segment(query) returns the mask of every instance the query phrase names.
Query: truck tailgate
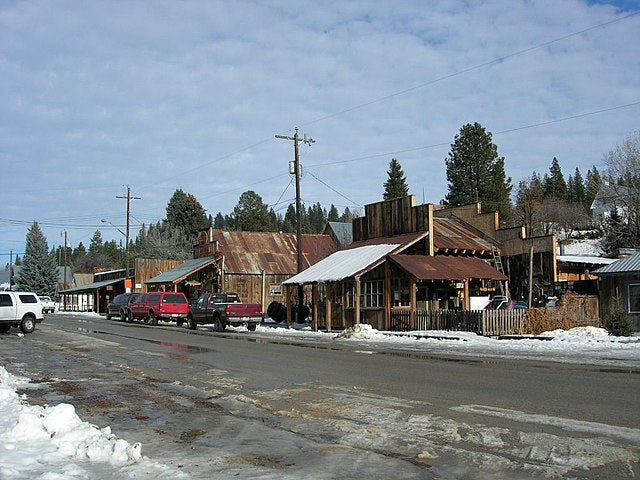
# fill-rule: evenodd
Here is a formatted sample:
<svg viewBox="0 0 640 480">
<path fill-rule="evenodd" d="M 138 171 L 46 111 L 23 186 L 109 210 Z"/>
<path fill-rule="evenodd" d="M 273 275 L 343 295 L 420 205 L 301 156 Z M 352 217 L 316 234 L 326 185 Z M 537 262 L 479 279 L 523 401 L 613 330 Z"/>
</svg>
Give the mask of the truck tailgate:
<svg viewBox="0 0 640 480">
<path fill-rule="evenodd" d="M 259 304 L 228 304 L 226 309 L 227 317 L 262 317 L 262 306 Z"/>
</svg>

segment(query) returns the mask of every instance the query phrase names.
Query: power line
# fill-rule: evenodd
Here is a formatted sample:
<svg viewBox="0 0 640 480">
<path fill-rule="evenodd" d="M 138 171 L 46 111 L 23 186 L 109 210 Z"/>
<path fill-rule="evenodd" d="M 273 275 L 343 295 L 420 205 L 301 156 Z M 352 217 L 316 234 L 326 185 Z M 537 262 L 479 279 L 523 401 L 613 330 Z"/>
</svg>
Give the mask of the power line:
<svg viewBox="0 0 640 480">
<path fill-rule="evenodd" d="M 640 105 L 640 101 L 636 101 L 631 103 L 584 113 L 574 115 L 546 121 L 526 125 L 494 132 L 491 133 L 494 136 L 518 131 L 580 118 L 630 107 Z M 375 158 L 383 157 L 433 148 L 450 145 L 450 141 L 433 144 L 377 154 L 368 155 L 345 160 L 330 162 L 308 165 L 307 169 L 323 166 L 328 166 L 332 165 L 350 163 Z"/>
<path fill-rule="evenodd" d="M 310 172 L 308 172 L 311 176 L 319 182 L 321 183 L 334 192 L 344 198 L 348 201 L 352 203 L 353 206 L 357 206 L 359 207 L 363 206 L 359 204 L 355 202 L 322 180 L 317 177 L 317 176 Z"/>
<path fill-rule="evenodd" d="M 524 54 L 590 31 L 602 27 L 625 20 L 634 16 L 640 14 L 640 10 L 619 18 L 588 27 L 579 31 L 573 32 L 539 44 L 507 54 L 493 59 L 431 80 L 378 98 L 367 102 L 362 103 L 334 113 L 300 124 L 301 127 L 310 125 L 347 113 L 417 90 L 463 74 L 468 73 L 495 64 L 502 62 L 510 58 Z"/>
</svg>

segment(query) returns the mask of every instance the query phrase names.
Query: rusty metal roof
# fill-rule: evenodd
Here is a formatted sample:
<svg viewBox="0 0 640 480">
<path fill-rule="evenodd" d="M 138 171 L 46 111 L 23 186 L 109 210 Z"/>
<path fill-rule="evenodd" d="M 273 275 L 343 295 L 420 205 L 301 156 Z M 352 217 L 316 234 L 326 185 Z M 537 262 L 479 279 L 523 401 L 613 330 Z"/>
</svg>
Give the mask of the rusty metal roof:
<svg viewBox="0 0 640 480">
<path fill-rule="evenodd" d="M 491 251 L 492 244 L 486 240 L 480 237 L 478 233 L 452 218 L 433 218 L 434 244 L 434 248 L 439 249 L 462 250 L 473 251 L 477 252 L 484 251 Z"/>
<path fill-rule="evenodd" d="M 460 281 L 468 279 L 508 280 L 506 276 L 481 259 L 470 257 L 438 256 L 406 255 L 388 255 L 388 257 L 405 271 L 419 280 L 445 280 Z"/>
<path fill-rule="evenodd" d="M 275 274 L 292 275 L 297 273 L 297 258 L 296 235 L 292 233 L 229 231 L 213 230 L 212 239 L 218 242 L 218 251 L 225 256 L 224 264 L 226 273 L 249 274 L 259 274 L 264 270 L 266 274 Z M 303 270 L 321 260 L 337 250 L 335 243 L 329 235 L 311 234 L 304 234 L 302 238 L 303 262 Z"/>
</svg>

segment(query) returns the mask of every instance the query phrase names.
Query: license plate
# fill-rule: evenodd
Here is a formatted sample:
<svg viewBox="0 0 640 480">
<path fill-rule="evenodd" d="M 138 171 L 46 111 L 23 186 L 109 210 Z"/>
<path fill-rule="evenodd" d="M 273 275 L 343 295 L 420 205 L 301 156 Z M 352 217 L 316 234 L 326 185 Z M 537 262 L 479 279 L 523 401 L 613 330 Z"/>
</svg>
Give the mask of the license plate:
<svg viewBox="0 0 640 480">
<path fill-rule="evenodd" d="M 171 314 L 171 317 L 178 317 L 181 315 L 177 314 Z"/>
</svg>

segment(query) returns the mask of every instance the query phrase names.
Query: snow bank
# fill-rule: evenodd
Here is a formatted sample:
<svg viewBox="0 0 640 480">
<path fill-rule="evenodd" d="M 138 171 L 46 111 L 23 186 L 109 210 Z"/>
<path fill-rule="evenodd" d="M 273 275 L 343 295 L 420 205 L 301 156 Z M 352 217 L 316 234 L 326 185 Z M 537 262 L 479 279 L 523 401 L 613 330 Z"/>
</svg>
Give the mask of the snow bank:
<svg viewBox="0 0 640 480">
<path fill-rule="evenodd" d="M 0 366 L 0 478 L 6 479 L 17 478 L 35 478 L 45 465 L 54 466 L 50 471 L 47 466 L 45 471 L 63 473 L 62 478 L 86 477 L 81 466 L 72 461 L 89 462 L 102 462 L 115 467 L 121 467 L 138 462 L 141 458 L 141 443 L 136 443 L 132 445 L 111 433 L 110 426 L 102 429 L 83 421 L 77 416 L 74 406 L 64 403 L 51 407 L 32 406 L 24 403 L 15 390 L 28 384 L 28 379 L 11 375 L 4 367 Z"/>
<path fill-rule="evenodd" d="M 551 336 L 555 339 L 564 340 L 574 338 L 588 338 L 601 339 L 608 338 L 609 334 L 606 329 L 592 326 L 585 326 L 581 327 L 576 327 L 569 330 L 558 329 L 551 331 L 544 332 L 539 336 L 547 337 Z"/>
</svg>

